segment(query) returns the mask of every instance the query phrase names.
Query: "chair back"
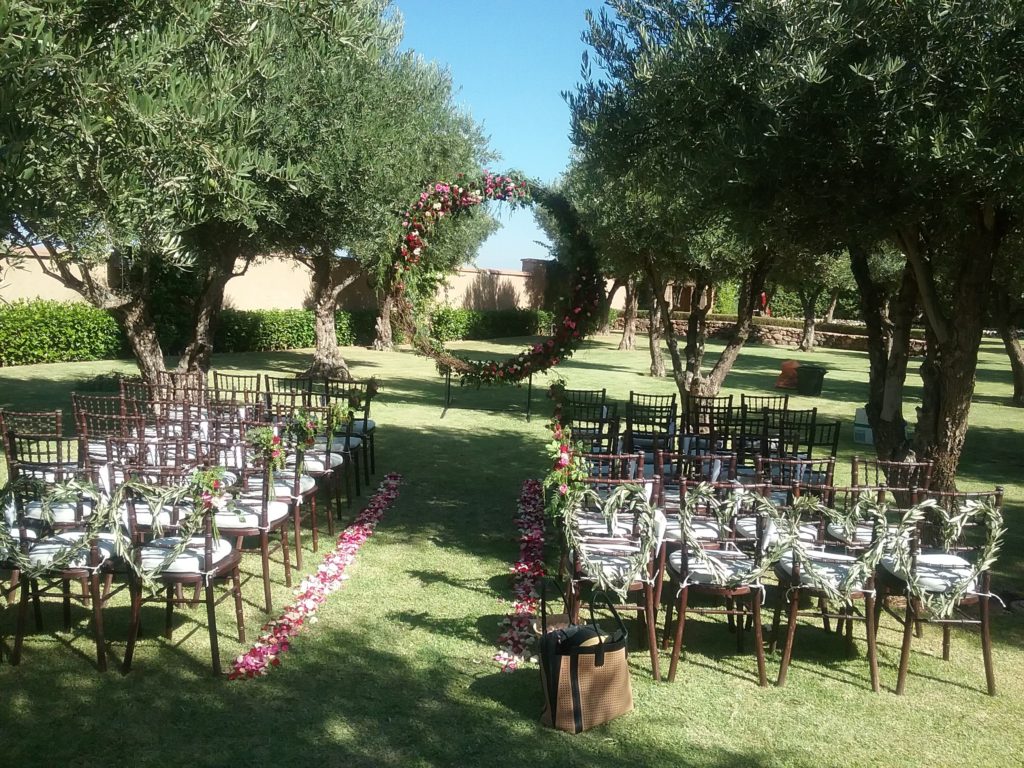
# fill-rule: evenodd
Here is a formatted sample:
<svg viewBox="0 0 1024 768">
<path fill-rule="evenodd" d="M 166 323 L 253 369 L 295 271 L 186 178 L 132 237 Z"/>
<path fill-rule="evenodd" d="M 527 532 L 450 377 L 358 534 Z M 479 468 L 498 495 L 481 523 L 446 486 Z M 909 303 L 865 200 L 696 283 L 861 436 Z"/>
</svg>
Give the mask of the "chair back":
<svg viewBox="0 0 1024 768">
<path fill-rule="evenodd" d="M 683 414 L 683 427 L 680 433 L 679 449 L 681 453 L 715 453 L 731 450 L 737 420 L 734 413 L 732 395 L 713 397 L 705 397 L 688 394 L 684 401 Z"/>
<path fill-rule="evenodd" d="M 621 454 L 601 452 L 597 453 L 583 453 L 582 457 L 588 466 L 588 477 L 600 479 L 616 480 L 643 481 L 644 456 L 642 452 L 627 454 Z"/>
<path fill-rule="evenodd" d="M 313 379 L 296 374 L 288 376 L 273 376 L 264 374 L 264 397 L 268 411 L 272 410 L 279 402 L 283 402 L 294 407 L 296 403 L 306 404 L 309 402 L 313 384 Z"/>
<path fill-rule="evenodd" d="M 582 443 L 587 453 L 618 453 L 620 448 L 619 431 L 619 421 L 617 417 L 607 418 L 597 416 L 593 418 L 577 418 L 564 424 L 571 430 L 573 440 Z"/>
<path fill-rule="evenodd" d="M 653 457 L 654 452 L 659 449 L 667 450 L 672 447 L 677 429 L 676 395 L 650 395 L 631 391 L 626 407 L 625 447 L 628 452 L 643 451 Z"/>
<path fill-rule="evenodd" d="M 835 458 L 838 452 L 838 446 L 842 422 L 838 420 L 830 421 L 820 421 L 816 418 L 815 423 L 808 446 L 808 458 L 815 458 L 829 457 Z"/>
<path fill-rule="evenodd" d="M 63 433 L 63 415 L 61 410 L 47 411 L 18 411 L 6 409 L 0 409 L 0 441 L 5 459 L 10 463 L 11 459 L 11 453 L 8 444 L 8 433 L 12 432 L 51 437 L 60 437 Z"/>
</svg>

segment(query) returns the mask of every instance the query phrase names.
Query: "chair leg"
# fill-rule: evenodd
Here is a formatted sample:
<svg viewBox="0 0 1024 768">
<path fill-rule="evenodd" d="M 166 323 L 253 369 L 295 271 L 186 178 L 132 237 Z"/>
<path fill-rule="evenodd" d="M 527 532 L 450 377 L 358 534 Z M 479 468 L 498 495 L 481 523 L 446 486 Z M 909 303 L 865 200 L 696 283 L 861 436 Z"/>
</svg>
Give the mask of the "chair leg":
<svg viewBox="0 0 1024 768">
<path fill-rule="evenodd" d="M 140 628 L 141 614 L 142 590 L 141 584 L 132 579 L 129 586 L 131 605 L 130 624 L 127 644 L 122 666 L 122 673 L 127 674 L 131 668 L 135 648 Z"/>
<path fill-rule="evenodd" d="M 364 480 L 367 487 L 370 485 L 370 471 L 369 444 L 367 438 L 363 436 L 361 448 L 362 452 L 362 459 L 364 475 Z"/>
<path fill-rule="evenodd" d="M 282 553 L 284 563 L 285 581 L 287 588 L 292 586 L 291 566 L 290 561 L 289 543 L 287 531 L 287 524 L 285 521 L 280 528 L 280 534 Z"/>
<path fill-rule="evenodd" d="M 296 567 L 301 571 L 303 567 L 303 558 L 301 538 L 301 504 L 300 500 L 295 500 L 292 505 L 293 526 L 294 534 Z"/>
<path fill-rule="evenodd" d="M 665 610 L 665 622 L 661 646 L 662 650 L 667 650 L 669 642 L 669 635 L 673 612 L 674 604 L 670 601 Z"/>
<path fill-rule="evenodd" d="M 62 591 L 62 612 L 63 628 L 65 632 L 70 631 L 71 627 L 71 613 L 70 580 L 64 578 L 61 583 Z"/>
<path fill-rule="evenodd" d="M 656 617 L 655 612 L 654 589 L 650 584 L 644 584 L 645 602 L 645 619 L 647 626 L 648 643 L 651 657 L 653 675 L 655 682 L 660 682 L 660 674 L 659 653 L 656 632 Z"/>
<path fill-rule="evenodd" d="M 213 672 L 215 676 L 221 676 L 221 664 L 219 654 L 219 646 L 216 625 L 216 608 L 213 581 L 212 579 L 208 579 L 205 590 L 209 634 L 211 650 Z"/>
<path fill-rule="evenodd" d="M 318 552 L 318 538 L 319 538 L 316 496 L 315 489 L 309 498 L 312 535 L 312 550 L 314 553 Z"/>
<path fill-rule="evenodd" d="M 15 641 L 11 656 L 11 664 L 16 667 L 20 662 L 23 643 L 26 630 L 27 616 L 31 590 L 30 583 L 31 580 L 27 579 L 22 581 L 21 586 L 21 593 L 18 606 L 15 635 Z"/>
<path fill-rule="evenodd" d="M 865 597 L 865 613 L 866 634 L 872 690 L 876 693 L 880 691 L 876 641 L 877 615 L 875 609 L 875 597 L 869 592 Z"/>
<path fill-rule="evenodd" d="M 828 614 L 827 603 L 824 597 L 819 597 L 818 601 L 820 614 L 822 619 L 824 631 L 827 633 L 831 631 L 830 626 L 830 620 Z M 839 626 L 837 626 L 837 631 L 841 631 L 841 622 L 839 622 Z"/>
<path fill-rule="evenodd" d="M 990 627 L 990 614 L 989 597 L 981 596 L 979 605 L 981 638 L 988 694 L 995 695 L 996 691 L 996 685 L 994 673 Z"/>
<path fill-rule="evenodd" d="M 741 599 L 733 602 L 736 613 L 736 644 L 738 653 L 743 653 L 744 649 L 744 637 L 746 618 L 744 601 Z"/>
<path fill-rule="evenodd" d="M 789 597 L 787 630 L 780 668 L 777 680 L 777 686 L 781 687 L 785 685 L 788 669 L 791 659 L 799 608 L 799 590 L 793 588 Z"/>
<path fill-rule="evenodd" d="M 757 660 L 759 681 L 760 687 L 767 687 L 767 682 L 763 640 L 762 621 L 760 599 L 760 593 L 755 591 L 751 595 L 754 635 L 755 652 Z"/>
<path fill-rule="evenodd" d="M 917 614 L 914 605 L 914 600 L 908 598 L 906 607 L 903 636 L 896 692 L 897 696 L 904 693 L 909 664 L 909 659 L 913 635 L 917 624 L 916 618 Z"/>
<path fill-rule="evenodd" d="M 91 591 L 93 614 L 93 619 L 98 667 L 101 672 L 107 671 L 106 652 L 103 619 L 103 602 L 101 597 L 100 578 L 99 573 L 93 572 L 89 579 Z"/>
<path fill-rule="evenodd" d="M 845 632 L 846 648 L 848 656 L 854 655 L 853 634 L 853 610 L 852 606 L 848 606 L 843 610 L 844 616 L 839 625 L 843 628 Z"/>
<path fill-rule="evenodd" d="M 327 510 L 327 515 L 328 533 L 333 543 L 335 533 L 335 519 L 336 515 L 340 515 L 340 495 L 338 491 L 338 485 L 336 473 L 332 470 L 327 476 L 328 505 Z"/>
<path fill-rule="evenodd" d="M 165 610 L 165 639 L 171 642 L 173 631 L 173 611 L 174 605 L 175 585 L 167 585 L 167 592 Z"/>
<path fill-rule="evenodd" d="M 873 627 L 875 637 L 877 637 L 881 619 L 881 615 L 884 607 L 886 596 L 886 592 L 878 589 L 873 601 L 874 605 L 873 612 L 874 616 Z"/>
<path fill-rule="evenodd" d="M 370 457 L 370 466 L 371 474 L 376 475 L 375 458 L 375 435 L 371 432 L 367 437 L 369 445 Z"/>
<path fill-rule="evenodd" d="M 676 677 L 677 670 L 684 637 L 685 621 L 688 599 L 688 587 L 683 586 L 680 590 L 677 607 L 678 616 L 676 620 L 675 633 L 671 660 L 668 678 L 670 682 L 674 682 Z"/>
<path fill-rule="evenodd" d="M 272 599 L 270 579 L 269 544 L 269 531 L 260 531 L 260 548 L 265 604 L 265 611 L 268 615 L 272 613 Z"/>
<path fill-rule="evenodd" d="M 777 585 L 776 602 L 773 615 L 768 651 L 773 654 L 776 651 L 781 611 L 783 607 L 785 594 L 785 589 L 783 584 Z"/>
<path fill-rule="evenodd" d="M 30 580 L 31 589 L 31 593 L 36 631 L 43 631 L 43 622 L 41 606 L 40 591 L 37 579 Z"/>
<path fill-rule="evenodd" d="M 240 569 L 236 566 L 232 572 L 232 591 L 234 598 L 238 637 L 240 643 L 245 643 L 245 632 L 243 606 L 241 588 Z"/>
</svg>

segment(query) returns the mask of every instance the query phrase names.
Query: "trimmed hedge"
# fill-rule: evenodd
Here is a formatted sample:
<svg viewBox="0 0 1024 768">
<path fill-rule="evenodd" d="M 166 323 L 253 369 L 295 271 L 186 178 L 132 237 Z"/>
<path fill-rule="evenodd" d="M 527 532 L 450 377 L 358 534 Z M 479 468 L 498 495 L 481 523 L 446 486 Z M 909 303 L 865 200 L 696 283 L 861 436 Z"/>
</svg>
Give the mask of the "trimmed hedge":
<svg viewBox="0 0 1024 768">
<path fill-rule="evenodd" d="M 121 328 L 109 313 L 83 303 L 34 300 L 0 306 L 0 366 L 113 359 L 129 355 L 129 345 Z M 315 343 L 314 315 L 311 310 L 247 310 L 224 309 L 213 340 L 217 352 L 275 351 L 312 347 Z M 435 337 L 444 341 L 532 335 L 547 332 L 553 319 L 551 312 L 528 310 L 484 311 L 442 308 L 435 311 L 432 318 Z M 339 346 L 370 345 L 375 337 L 376 312 L 372 310 L 340 311 L 336 315 L 336 331 Z M 162 337 L 177 338 L 180 332 L 163 324 L 157 327 Z M 164 351 L 173 355 L 178 350 L 171 341 Z M 395 340 L 401 342 L 404 338 L 401 329 L 395 327 Z"/>
<path fill-rule="evenodd" d="M 548 333 L 554 317 L 552 313 L 544 310 L 516 309 L 485 311 L 448 307 L 441 307 L 434 310 L 431 316 L 431 336 L 439 341 L 470 340 L 535 335 Z"/>
<path fill-rule="evenodd" d="M 81 303 L 36 300 L 16 302 L 0 306 L 0 366 L 110 359 L 120 357 L 127 349 L 126 339 L 116 321 L 109 313 Z"/>
</svg>

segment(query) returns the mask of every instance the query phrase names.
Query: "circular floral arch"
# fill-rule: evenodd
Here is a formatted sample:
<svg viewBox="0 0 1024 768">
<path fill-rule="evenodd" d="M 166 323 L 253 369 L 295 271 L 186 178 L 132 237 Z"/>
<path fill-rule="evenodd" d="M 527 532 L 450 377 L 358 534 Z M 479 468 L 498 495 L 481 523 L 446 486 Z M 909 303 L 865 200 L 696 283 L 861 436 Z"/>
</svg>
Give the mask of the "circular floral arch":
<svg viewBox="0 0 1024 768">
<path fill-rule="evenodd" d="M 461 176 L 453 183 L 438 181 L 428 185 L 403 216 L 401 240 L 396 248 L 390 276 L 398 320 L 410 337 L 417 351 L 435 360 L 439 367 L 458 374 L 463 383 L 517 382 L 550 368 L 571 355 L 595 326 L 604 300 L 604 282 L 599 273 L 593 246 L 573 205 L 561 194 L 512 175 L 498 175 L 486 172 L 478 182 Z M 570 260 L 576 264 L 569 300 L 561 319 L 556 322 L 549 337 L 506 360 L 475 360 L 453 354 L 419 328 L 414 318 L 413 306 L 405 292 L 405 275 L 418 267 L 429 250 L 429 236 L 444 218 L 456 216 L 489 201 L 504 202 L 514 207 L 537 204 L 548 210 L 568 247 Z"/>
</svg>

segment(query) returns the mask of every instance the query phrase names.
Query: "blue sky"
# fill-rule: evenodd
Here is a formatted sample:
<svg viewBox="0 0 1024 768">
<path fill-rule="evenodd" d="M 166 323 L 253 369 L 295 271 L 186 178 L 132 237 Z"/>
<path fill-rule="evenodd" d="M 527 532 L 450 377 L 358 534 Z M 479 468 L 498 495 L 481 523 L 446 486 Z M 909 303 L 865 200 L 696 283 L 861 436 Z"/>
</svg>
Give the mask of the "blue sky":
<svg viewBox="0 0 1024 768">
<path fill-rule="evenodd" d="M 497 171 L 515 169 L 544 181 L 552 181 L 564 170 L 569 158 L 569 110 L 560 93 L 574 88 L 580 77 L 581 56 L 585 48 L 580 36 L 585 27 L 584 10 L 597 9 L 603 4 L 595 0 L 396 0 L 395 5 L 405 19 L 404 48 L 413 50 L 449 68 L 456 90 L 456 102 L 472 114 L 490 138 L 491 148 L 503 156 L 492 168 Z M 521 258 L 547 258 L 547 251 L 534 241 L 546 239 L 536 225 L 529 209 L 513 213 L 494 207 L 492 212 L 504 226 L 482 246 L 476 264 L 481 267 L 519 269 Z"/>
</svg>

